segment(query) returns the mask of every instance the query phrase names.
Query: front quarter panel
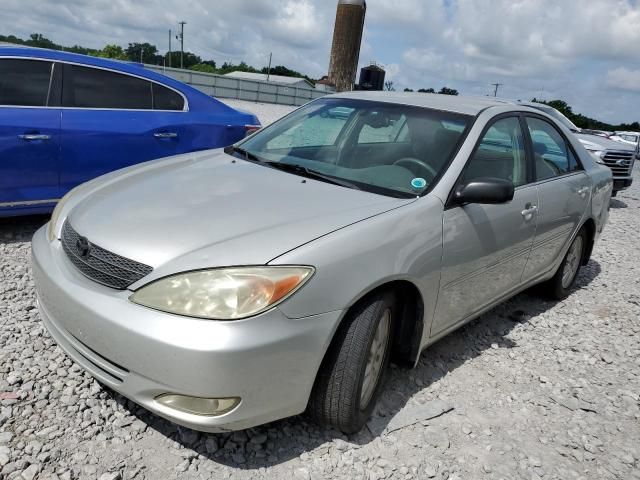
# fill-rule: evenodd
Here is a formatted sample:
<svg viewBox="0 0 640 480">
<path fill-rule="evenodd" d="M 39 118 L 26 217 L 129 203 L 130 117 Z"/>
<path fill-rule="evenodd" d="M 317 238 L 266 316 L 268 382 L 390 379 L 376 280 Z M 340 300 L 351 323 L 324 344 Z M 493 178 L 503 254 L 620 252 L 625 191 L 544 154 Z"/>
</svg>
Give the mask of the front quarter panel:
<svg viewBox="0 0 640 480">
<path fill-rule="evenodd" d="M 320 313 L 347 309 L 376 287 L 395 280 L 405 280 L 414 284 L 420 291 L 424 305 L 424 335 L 428 335 L 439 288 L 442 253 L 442 224 L 443 204 L 437 197 L 429 195 L 413 203 L 335 232 L 298 248 L 271 261 L 272 265 L 304 264 L 315 266 L 316 273 L 309 283 L 279 307 L 289 318 L 300 318 Z"/>
</svg>

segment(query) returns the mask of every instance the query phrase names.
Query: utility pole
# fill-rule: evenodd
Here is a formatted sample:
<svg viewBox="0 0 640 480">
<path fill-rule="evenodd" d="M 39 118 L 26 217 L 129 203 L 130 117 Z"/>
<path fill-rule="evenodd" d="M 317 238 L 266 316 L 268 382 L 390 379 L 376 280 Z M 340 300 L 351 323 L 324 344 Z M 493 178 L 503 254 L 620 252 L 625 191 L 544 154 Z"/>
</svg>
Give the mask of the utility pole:
<svg viewBox="0 0 640 480">
<path fill-rule="evenodd" d="M 140 56 L 140 63 L 142 64 L 144 63 L 143 61 L 143 57 L 144 49 L 145 48 L 141 47 Z"/>
<path fill-rule="evenodd" d="M 184 45 L 184 25 L 187 23 L 184 21 L 178 22 L 181 26 L 181 32 L 178 37 L 181 43 L 180 69 L 181 68 L 182 70 L 184 67 L 183 63 Z"/>
<path fill-rule="evenodd" d="M 494 96 L 495 97 L 497 97 L 498 90 L 500 86 L 502 86 L 504 85 L 500 83 L 496 83 L 494 84 L 490 84 L 495 87 Z"/>
<path fill-rule="evenodd" d="M 169 31 L 169 41 L 168 60 L 168 65 L 170 69 L 171 67 L 171 50 L 172 32 L 170 28 Z"/>
<path fill-rule="evenodd" d="M 268 69 L 267 77 L 267 81 L 268 83 L 270 79 L 270 75 L 272 60 L 272 53 L 270 53 Z"/>
</svg>

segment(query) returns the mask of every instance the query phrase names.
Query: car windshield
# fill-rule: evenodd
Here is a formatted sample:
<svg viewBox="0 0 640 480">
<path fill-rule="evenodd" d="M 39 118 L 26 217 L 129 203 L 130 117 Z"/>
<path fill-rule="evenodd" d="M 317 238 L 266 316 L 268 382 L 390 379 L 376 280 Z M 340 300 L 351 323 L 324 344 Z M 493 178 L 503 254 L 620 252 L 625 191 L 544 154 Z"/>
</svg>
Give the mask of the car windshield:
<svg viewBox="0 0 640 480">
<path fill-rule="evenodd" d="M 472 121 L 470 116 L 403 105 L 350 99 L 322 99 L 309 104 L 237 145 L 235 149 L 247 159 L 297 174 L 353 188 L 391 196 L 403 197 L 416 196 L 425 192 L 445 170 Z"/>
</svg>

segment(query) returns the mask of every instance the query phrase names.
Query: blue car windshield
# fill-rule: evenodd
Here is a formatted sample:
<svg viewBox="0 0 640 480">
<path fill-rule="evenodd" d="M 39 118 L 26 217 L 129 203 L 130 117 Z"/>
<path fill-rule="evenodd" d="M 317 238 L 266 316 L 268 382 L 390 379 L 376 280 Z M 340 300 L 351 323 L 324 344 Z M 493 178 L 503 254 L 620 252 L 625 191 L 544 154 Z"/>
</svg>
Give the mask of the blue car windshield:
<svg viewBox="0 0 640 480">
<path fill-rule="evenodd" d="M 247 158 L 300 175 L 312 176 L 344 186 L 386 195 L 404 197 L 421 195 L 440 177 L 449 164 L 472 122 L 472 116 L 397 104 L 347 99 L 321 99 L 305 106 L 237 145 Z"/>
</svg>

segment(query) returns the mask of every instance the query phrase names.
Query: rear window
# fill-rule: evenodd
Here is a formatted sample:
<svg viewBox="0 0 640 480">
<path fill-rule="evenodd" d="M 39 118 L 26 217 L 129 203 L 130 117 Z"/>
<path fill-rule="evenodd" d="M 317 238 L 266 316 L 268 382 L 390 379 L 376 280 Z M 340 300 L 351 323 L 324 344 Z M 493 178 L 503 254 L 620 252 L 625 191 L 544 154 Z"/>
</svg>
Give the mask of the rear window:
<svg viewBox="0 0 640 480">
<path fill-rule="evenodd" d="M 11 59 L 0 59 L 0 105 L 39 107 L 46 106 L 48 96 L 52 67 L 52 63 L 39 60 Z"/>
<path fill-rule="evenodd" d="M 184 100 L 182 96 L 176 92 L 168 88 L 158 84 L 152 83 L 153 95 L 153 107 L 157 110 L 176 110 L 180 111 L 184 109 Z"/>
<path fill-rule="evenodd" d="M 63 97 L 63 107 L 92 108 L 149 110 L 153 108 L 152 99 L 152 87 L 150 81 L 118 73 L 100 69 L 66 64 L 64 68 Z"/>
</svg>

